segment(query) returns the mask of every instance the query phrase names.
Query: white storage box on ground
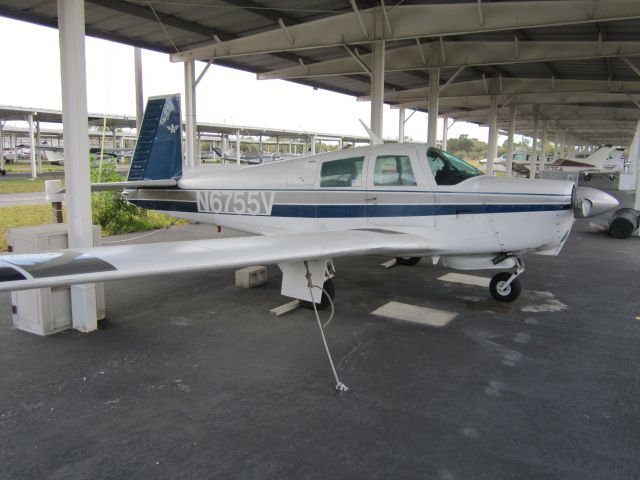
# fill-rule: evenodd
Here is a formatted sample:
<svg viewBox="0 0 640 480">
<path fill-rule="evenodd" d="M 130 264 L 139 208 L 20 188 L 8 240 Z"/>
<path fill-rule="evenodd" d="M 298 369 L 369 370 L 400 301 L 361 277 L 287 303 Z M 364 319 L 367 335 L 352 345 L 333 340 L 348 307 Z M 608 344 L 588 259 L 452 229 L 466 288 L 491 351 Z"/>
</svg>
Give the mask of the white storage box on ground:
<svg viewBox="0 0 640 480">
<path fill-rule="evenodd" d="M 71 303 L 70 287 L 57 287 L 11 292 L 13 311 L 13 323 L 15 328 L 40 335 L 48 335 L 72 328 Z M 8 233 L 8 243 L 13 253 L 35 253 L 68 248 L 67 224 L 52 224 L 41 226 L 10 229 Z M 100 283 L 95 286 L 96 293 L 97 319 L 105 318 L 104 285 Z M 101 230 L 100 226 L 93 226 L 94 246 L 101 246 Z"/>
</svg>

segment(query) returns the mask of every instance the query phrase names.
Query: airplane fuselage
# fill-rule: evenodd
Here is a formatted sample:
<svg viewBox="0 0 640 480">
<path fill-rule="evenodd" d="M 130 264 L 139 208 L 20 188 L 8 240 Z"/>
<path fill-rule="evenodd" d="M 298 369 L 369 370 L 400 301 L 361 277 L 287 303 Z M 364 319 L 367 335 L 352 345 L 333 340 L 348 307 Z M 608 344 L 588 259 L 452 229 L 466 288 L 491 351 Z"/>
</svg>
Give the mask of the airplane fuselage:
<svg viewBox="0 0 640 480">
<path fill-rule="evenodd" d="M 438 255 L 491 255 L 533 252 L 557 254 L 567 237 L 574 220 L 572 205 L 573 183 L 541 180 L 534 182 L 518 179 L 489 177 L 484 175 L 444 178 L 433 166 L 437 151 L 421 144 L 390 144 L 382 146 L 355 148 L 245 168 L 219 169 L 213 173 L 183 177 L 174 189 L 139 189 L 125 192 L 129 201 L 139 206 L 164 212 L 173 216 L 257 234 L 270 234 L 300 231 L 356 229 L 375 229 L 415 234 L 433 240 Z"/>
</svg>

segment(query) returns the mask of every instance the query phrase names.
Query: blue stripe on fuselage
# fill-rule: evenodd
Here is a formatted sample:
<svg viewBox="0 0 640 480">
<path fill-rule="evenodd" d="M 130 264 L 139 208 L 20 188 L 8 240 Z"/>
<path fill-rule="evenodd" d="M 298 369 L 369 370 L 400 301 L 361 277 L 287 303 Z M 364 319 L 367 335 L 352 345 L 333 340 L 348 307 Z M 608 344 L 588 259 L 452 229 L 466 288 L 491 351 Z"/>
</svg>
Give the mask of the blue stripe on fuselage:
<svg viewBox="0 0 640 480">
<path fill-rule="evenodd" d="M 418 204 L 400 205 L 310 205 L 274 204 L 271 213 L 271 217 L 306 218 L 346 218 L 371 217 L 398 217 L 433 216 L 472 214 L 487 214 L 510 213 L 554 211 L 571 210 L 571 203 L 561 204 L 430 204 L 422 205 Z M 164 200 L 139 200 L 133 199 L 129 201 L 139 207 L 154 210 L 198 213 L 196 202 L 184 201 L 180 202 Z"/>
</svg>

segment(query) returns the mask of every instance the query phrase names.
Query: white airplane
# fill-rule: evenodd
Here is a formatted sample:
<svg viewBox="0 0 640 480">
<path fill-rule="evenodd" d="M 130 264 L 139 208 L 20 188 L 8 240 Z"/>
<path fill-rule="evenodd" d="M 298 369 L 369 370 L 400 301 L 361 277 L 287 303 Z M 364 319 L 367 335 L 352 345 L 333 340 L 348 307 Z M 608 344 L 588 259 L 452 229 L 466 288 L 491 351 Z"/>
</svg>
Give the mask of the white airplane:
<svg viewBox="0 0 640 480">
<path fill-rule="evenodd" d="M 568 172 L 572 173 L 577 172 L 596 173 L 601 172 L 614 173 L 624 171 L 624 148 L 610 145 L 602 145 L 587 157 L 579 160 L 565 159 L 559 159 L 555 162 L 550 164 L 545 164 L 543 168 L 544 172 Z"/>
<path fill-rule="evenodd" d="M 36 254 L 9 254 L 0 256 L 0 291 L 7 291 L 87 283 L 180 272 L 236 268 L 264 264 L 278 264 L 283 273 L 282 295 L 325 306 L 333 293 L 333 259 L 345 256 L 384 255 L 396 257 L 399 264 L 415 264 L 422 257 L 431 257 L 433 263 L 464 270 L 502 269 L 491 281 L 490 292 L 496 300 L 511 302 L 521 294 L 519 277 L 524 272 L 523 256 L 527 254 L 557 255 L 568 238 L 575 217 L 595 216 L 618 206 L 616 199 L 603 192 L 562 181 L 529 181 L 512 178 L 493 178 L 446 152 L 423 144 L 380 144 L 232 169 L 182 169 L 180 102 L 178 96 L 150 98 L 127 182 L 96 185 L 97 189 L 124 189 L 125 198 L 135 205 L 187 219 L 256 234 L 250 237 L 72 249 Z"/>
</svg>

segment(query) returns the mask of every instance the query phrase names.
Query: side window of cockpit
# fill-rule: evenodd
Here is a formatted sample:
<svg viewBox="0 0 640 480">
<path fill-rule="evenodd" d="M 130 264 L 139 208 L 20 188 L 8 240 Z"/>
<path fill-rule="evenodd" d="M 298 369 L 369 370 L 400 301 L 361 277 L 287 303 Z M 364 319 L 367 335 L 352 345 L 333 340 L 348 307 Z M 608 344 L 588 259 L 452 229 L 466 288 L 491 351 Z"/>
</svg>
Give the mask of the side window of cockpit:
<svg viewBox="0 0 640 480">
<path fill-rule="evenodd" d="M 320 187 L 358 187 L 362 186 L 362 174 L 364 161 L 364 157 L 356 157 L 352 158 L 329 161 L 322 164 L 321 173 Z"/>
<path fill-rule="evenodd" d="M 417 186 L 416 181 L 411 164 L 410 157 L 402 155 L 386 155 L 376 157 L 374 173 L 374 186 Z"/>
<path fill-rule="evenodd" d="M 474 176 L 483 175 L 481 171 L 469 164 L 447 152 L 431 147 L 427 151 L 427 158 L 429 166 L 433 174 L 437 185 L 454 185 Z"/>
</svg>

